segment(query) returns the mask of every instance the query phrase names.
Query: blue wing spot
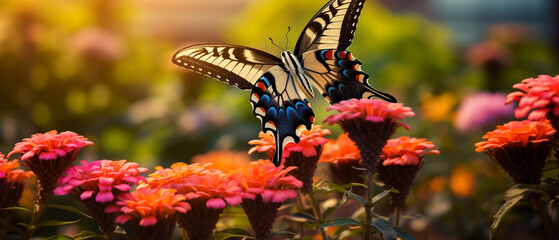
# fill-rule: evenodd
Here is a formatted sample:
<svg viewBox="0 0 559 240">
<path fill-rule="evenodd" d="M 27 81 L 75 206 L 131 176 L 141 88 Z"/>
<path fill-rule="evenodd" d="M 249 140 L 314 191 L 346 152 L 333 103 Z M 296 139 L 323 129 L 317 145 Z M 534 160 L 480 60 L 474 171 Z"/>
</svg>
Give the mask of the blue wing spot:
<svg viewBox="0 0 559 240">
<path fill-rule="evenodd" d="M 320 53 L 320 54 L 322 58 L 322 59 L 326 59 L 326 53 L 330 50 L 322 50 Z"/>
<path fill-rule="evenodd" d="M 267 87 L 270 86 L 270 82 L 269 82 L 268 78 L 267 78 L 264 76 L 263 75 L 260 79 L 264 81 Z"/>
<path fill-rule="evenodd" d="M 339 60 L 338 62 L 337 60 L 337 64 L 339 67 L 343 67 L 342 66 L 344 60 Z"/>
<path fill-rule="evenodd" d="M 260 98 L 260 101 L 265 103 L 266 105 L 270 100 L 270 99 L 269 95 L 266 94 L 264 95 Z"/>
<path fill-rule="evenodd" d="M 345 71 L 344 69 L 342 73 L 344 74 L 342 75 L 349 76 L 349 73 L 347 72 L 351 71 L 349 69 L 345 69 Z"/>
</svg>

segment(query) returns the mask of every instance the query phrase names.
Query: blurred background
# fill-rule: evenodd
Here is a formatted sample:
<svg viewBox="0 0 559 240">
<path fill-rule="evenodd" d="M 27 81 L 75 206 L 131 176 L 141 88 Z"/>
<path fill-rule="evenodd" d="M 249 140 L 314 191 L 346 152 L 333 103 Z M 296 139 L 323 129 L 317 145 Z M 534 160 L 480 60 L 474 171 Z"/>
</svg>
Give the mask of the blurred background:
<svg viewBox="0 0 559 240">
<path fill-rule="evenodd" d="M 280 46 L 287 44 L 285 34 L 289 25 L 289 49 L 293 48 L 302 28 L 326 1 L 273 0 L 81 0 L 8 0 L 0 3 L 0 152 L 7 154 L 22 138 L 54 129 L 61 131 L 71 130 L 92 140 L 96 144 L 83 152 L 81 157 L 88 160 L 105 159 L 134 161 L 152 170 L 157 164 L 167 167 L 173 162 L 190 160 L 192 156 L 216 149 L 249 150 L 248 140 L 258 137 L 261 122 L 253 117 L 247 93 L 214 80 L 188 72 L 172 64 L 171 57 L 180 48 L 197 43 L 229 43 L 254 47 L 279 55 L 281 51 L 270 43 L 269 36 Z M 363 62 L 363 69 L 371 75 L 371 85 L 396 97 L 405 105 L 413 108 L 418 115 L 405 121 L 413 127 L 411 131 L 400 129 L 396 135 L 426 138 L 434 142 L 442 155 L 428 157 L 410 196 L 405 226 L 417 236 L 426 236 L 430 239 L 488 239 L 492 217 L 502 202 L 502 192 L 512 184 L 504 172 L 482 154 L 474 152 L 474 145 L 485 132 L 513 118 L 513 108 L 503 104 L 506 93 L 511 92 L 513 83 L 542 74 L 557 76 L 559 67 L 559 4 L 553 0 L 377 0 L 368 0 L 362 13 L 354 42 L 349 49 Z M 498 239 L 536 239 L 545 236 L 537 218 L 529 207 L 516 207 L 497 232 Z M 319 124 L 327 114 L 325 109 L 328 105 L 320 96 L 311 101 Z M 332 130 L 332 139 L 342 132 L 338 126 L 324 126 Z"/>
</svg>

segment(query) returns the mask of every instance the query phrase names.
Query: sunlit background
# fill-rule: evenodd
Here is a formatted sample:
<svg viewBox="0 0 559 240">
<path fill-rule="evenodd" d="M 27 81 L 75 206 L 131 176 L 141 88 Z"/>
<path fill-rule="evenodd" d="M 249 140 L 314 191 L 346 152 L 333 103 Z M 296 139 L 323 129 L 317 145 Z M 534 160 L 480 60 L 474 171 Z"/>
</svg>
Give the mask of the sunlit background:
<svg viewBox="0 0 559 240">
<path fill-rule="evenodd" d="M 167 166 L 176 161 L 187 162 L 195 155 L 218 149 L 249 150 L 248 140 L 257 138 L 260 127 L 260 121 L 253 117 L 247 93 L 214 80 L 188 72 L 172 64 L 171 57 L 180 48 L 197 43 L 229 43 L 254 47 L 279 55 L 281 51 L 270 43 L 269 36 L 280 46 L 288 45 L 292 50 L 301 30 L 325 1 L 272 0 L 85 0 L 0 0 L 0 152 L 7 154 L 16 142 L 37 132 L 72 130 L 96 143 L 80 156 L 88 160 L 105 159 L 135 161 L 152 170 L 155 165 Z M 505 94 L 512 91 L 512 84 L 541 74 L 558 75 L 559 23 L 559 5 L 553 0 L 397 0 L 368 0 L 362 13 L 354 42 L 349 49 L 363 62 L 363 69 L 371 75 L 370 85 L 395 96 L 405 105 L 413 108 L 417 116 L 406 121 L 412 126 L 412 131 L 398 130 L 397 136 L 423 137 L 434 142 L 442 154 L 429 159 L 419 174 L 409 199 L 410 212 L 414 212 L 409 228 L 432 239 L 484 239 L 488 237 L 488 229 L 501 200 L 501 192 L 512 184 L 504 172 L 482 154 L 475 153 L 473 144 L 488 130 L 513 118 L 512 109 L 503 105 Z M 514 236 L 541 236 L 535 220 L 518 227 L 506 221 L 497 233 L 504 236 L 514 229 Z M 319 124 L 326 115 L 327 103 L 320 96 L 311 101 Z M 536 219 L 531 211 L 520 207 L 510 214 Z M 328 126 L 334 139 L 342 131 L 336 126 Z"/>
</svg>

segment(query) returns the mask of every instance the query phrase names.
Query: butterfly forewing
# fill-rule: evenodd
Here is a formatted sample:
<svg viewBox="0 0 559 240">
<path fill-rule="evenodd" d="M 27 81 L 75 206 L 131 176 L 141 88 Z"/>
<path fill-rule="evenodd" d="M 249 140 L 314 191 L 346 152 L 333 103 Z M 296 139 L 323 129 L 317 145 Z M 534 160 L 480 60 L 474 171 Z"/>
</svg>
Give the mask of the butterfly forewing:
<svg viewBox="0 0 559 240">
<path fill-rule="evenodd" d="M 258 78 L 271 68 L 281 63 L 281 60 L 277 57 L 259 50 L 246 47 L 231 45 L 195 45 L 183 49 L 177 52 L 173 58 L 173 62 L 178 65 L 190 70 L 216 79 L 245 90 L 251 89 Z"/>
<path fill-rule="evenodd" d="M 299 56 L 305 52 L 321 49 L 327 49 L 346 50 L 350 45 L 353 39 L 360 14 L 365 0 L 331 0 L 314 16 L 304 29 L 297 42 L 295 49 L 295 55 Z"/>
<path fill-rule="evenodd" d="M 254 115 L 262 121 L 262 128 L 264 132 L 271 132 L 274 136 L 276 144 L 276 152 L 272 161 L 278 166 L 280 165 L 284 146 L 290 142 L 299 142 L 300 136 L 302 130 L 310 130 L 314 121 L 314 114 L 310 105 L 297 85 L 288 71 L 279 66 L 272 68 L 257 80 L 251 93 L 250 97 Z"/>
</svg>

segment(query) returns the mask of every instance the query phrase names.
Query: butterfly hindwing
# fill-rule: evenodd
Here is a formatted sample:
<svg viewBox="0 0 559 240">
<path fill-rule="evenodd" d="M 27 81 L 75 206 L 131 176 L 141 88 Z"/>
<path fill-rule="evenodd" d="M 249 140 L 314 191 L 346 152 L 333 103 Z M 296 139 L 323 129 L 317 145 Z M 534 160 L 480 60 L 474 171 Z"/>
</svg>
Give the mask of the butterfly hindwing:
<svg viewBox="0 0 559 240">
<path fill-rule="evenodd" d="M 281 63 L 281 59 L 266 52 L 251 48 L 232 45 L 194 45 L 183 49 L 177 52 L 173 58 L 173 62 L 178 65 L 195 72 L 211 77 L 242 89 L 248 90 L 252 88 L 256 80 L 269 69 Z"/>
<path fill-rule="evenodd" d="M 329 49 L 346 50 L 350 45 L 354 37 L 355 32 L 359 17 L 361 13 L 365 0 L 331 0 L 314 16 L 304 29 L 297 42 L 294 53 L 299 56 L 305 52 L 321 49 Z"/>
<path fill-rule="evenodd" d="M 309 103 L 302 95 L 294 82 L 290 79 L 291 77 L 287 71 L 278 66 L 267 72 L 257 80 L 251 93 L 250 97 L 254 115 L 262 120 L 262 128 L 264 132 L 271 132 L 274 136 L 276 144 L 276 152 L 272 161 L 277 167 L 281 164 L 283 149 L 286 144 L 290 142 L 299 142 L 300 136 L 302 130 L 310 130 L 314 121 L 314 113 Z"/>
<path fill-rule="evenodd" d="M 390 102 L 396 102 L 396 99 L 390 95 L 379 91 L 371 87 L 368 83 L 369 75 L 361 70 L 361 62 L 357 59 L 349 52 L 330 49 L 313 51 L 303 54 L 304 67 L 311 78 L 324 97 L 331 103 L 337 103 L 340 101 L 355 98 L 368 98 L 377 97 Z"/>
</svg>

